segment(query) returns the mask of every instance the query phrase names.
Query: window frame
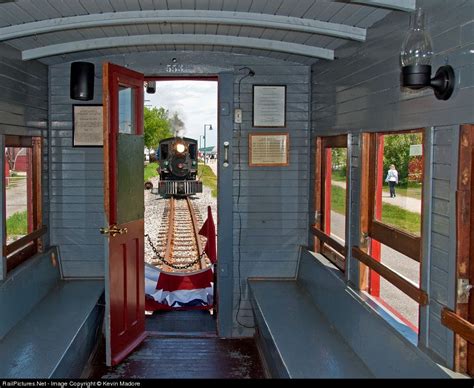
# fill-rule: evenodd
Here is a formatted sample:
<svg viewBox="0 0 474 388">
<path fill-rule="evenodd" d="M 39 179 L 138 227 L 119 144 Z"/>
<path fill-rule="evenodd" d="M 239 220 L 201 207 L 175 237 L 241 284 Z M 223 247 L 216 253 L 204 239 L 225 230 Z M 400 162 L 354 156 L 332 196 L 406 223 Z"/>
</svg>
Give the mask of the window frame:
<svg viewBox="0 0 474 388">
<path fill-rule="evenodd" d="M 422 205 L 421 211 L 420 236 L 415 236 L 404 231 L 388 225 L 380 221 L 375 219 L 375 208 L 377 185 L 377 158 L 380 145 L 380 137 L 388 135 L 400 135 L 414 133 L 422 133 L 422 139 L 423 155 L 425 155 L 425 144 L 426 132 L 424 128 L 411 130 L 394 132 L 394 131 L 370 133 L 368 177 L 369 192 L 368 193 L 368 236 L 393 249 L 421 263 L 421 248 L 422 244 L 421 237 L 421 232 L 423 229 L 423 200 L 420 201 Z M 423 164 L 423 175 L 425 173 Z M 421 197 L 423 199 L 423 190 Z"/>
<path fill-rule="evenodd" d="M 423 154 L 425 156 L 427 131 L 424 127 L 410 130 L 398 131 L 382 131 L 362 134 L 361 179 L 360 201 L 361 205 L 360 220 L 360 239 L 359 244 L 353 246 L 351 250 L 352 256 L 360 262 L 360 273 L 359 286 L 361 290 L 368 291 L 368 268 L 385 279 L 420 305 L 424 306 L 428 304 L 428 294 L 423 289 L 373 257 L 368 253 L 370 244 L 373 239 L 401 253 L 417 262 L 421 265 L 422 258 L 423 218 L 424 211 L 423 192 L 421 198 L 421 211 L 420 236 L 415 236 L 396 228 L 382 223 L 374 219 L 375 205 L 377 160 L 379 140 L 380 136 L 395 134 L 422 133 L 422 140 Z M 423 163 L 423 176 L 425 176 L 425 167 Z M 408 243 L 408 247 L 402 246 Z"/>
<path fill-rule="evenodd" d="M 344 245 L 326 233 L 326 222 L 328 218 L 326 215 L 328 208 L 326 202 L 326 198 L 327 184 L 326 180 L 327 172 L 327 152 L 334 148 L 344 148 L 348 151 L 348 134 L 340 134 L 342 135 L 318 137 L 316 142 L 314 196 L 315 216 L 315 222 L 311 226 L 311 231 L 314 237 L 314 251 L 322 254 L 344 273 L 345 271 L 348 251 L 347 240 L 347 235 Z M 348 174 L 346 174 L 346 190 L 345 223 L 344 227 L 347 231 L 347 223 L 349 212 L 349 199 Z M 349 172 L 349 159 L 347 156 L 346 163 L 346 171 Z"/>
<path fill-rule="evenodd" d="M 42 137 L 32 136 L 4 135 L 4 154 L 7 147 L 31 148 L 31 157 L 30 161 L 31 165 L 31 182 L 32 204 L 31 208 L 33 225 L 32 232 L 9 244 L 6 243 L 7 232 L 6 231 L 6 186 L 3 184 L 3 215 L 4 231 L 2 253 L 6 263 L 6 273 L 12 270 L 31 257 L 38 253 L 43 251 L 42 242 L 40 238 L 46 233 L 47 229 L 43 224 L 42 210 Z M 5 182 L 5 170 L 2 174 L 3 182 Z"/>
</svg>

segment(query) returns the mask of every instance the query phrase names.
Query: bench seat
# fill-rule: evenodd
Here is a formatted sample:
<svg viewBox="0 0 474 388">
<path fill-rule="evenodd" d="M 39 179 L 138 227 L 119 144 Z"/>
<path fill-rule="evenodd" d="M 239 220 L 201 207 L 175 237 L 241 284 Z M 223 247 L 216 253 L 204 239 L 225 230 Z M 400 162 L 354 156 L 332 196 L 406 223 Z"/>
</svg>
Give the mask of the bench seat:
<svg viewBox="0 0 474 388">
<path fill-rule="evenodd" d="M 0 378 L 40 378 L 79 377 L 90 353 L 91 347 L 96 340 L 97 328 L 100 328 L 101 317 L 98 302 L 103 292 L 104 285 L 102 280 L 83 280 L 67 281 L 61 280 L 52 288 L 42 300 L 37 303 L 27 315 L 10 330 L 0 342 Z"/>
<path fill-rule="evenodd" d="M 373 377 L 368 368 L 332 326 L 314 304 L 309 294 L 294 281 L 272 280 L 261 280 L 255 281 L 249 280 L 254 303 L 254 312 L 256 312 L 259 329 L 270 336 L 288 376 L 281 372 L 278 377 L 303 378 L 364 378 Z"/>
<path fill-rule="evenodd" d="M 295 378 L 360 378 L 370 377 L 381 378 L 449 378 L 461 376 L 438 364 L 419 348 L 407 331 L 381 307 L 363 293 L 352 289 L 346 282 L 340 271 L 325 258 L 306 249 L 300 249 L 297 277 L 289 279 L 275 278 L 248 278 L 250 297 L 254 314 L 257 332 L 256 337 L 267 371 L 272 377 Z"/>
</svg>

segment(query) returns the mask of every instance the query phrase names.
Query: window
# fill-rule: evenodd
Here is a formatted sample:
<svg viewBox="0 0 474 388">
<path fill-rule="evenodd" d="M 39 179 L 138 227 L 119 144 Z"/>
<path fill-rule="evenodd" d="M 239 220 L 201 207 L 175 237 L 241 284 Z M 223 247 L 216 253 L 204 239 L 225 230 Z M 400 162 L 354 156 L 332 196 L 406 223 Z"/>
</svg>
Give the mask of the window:
<svg viewBox="0 0 474 388">
<path fill-rule="evenodd" d="M 315 186 L 315 224 L 311 227 L 315 238 L 315 251 L 321 253 L 334 263 L 338 268 L 344 271 L 347 248 L 346 243 L 347 196 L 347 135 L 327 137 L 317 139 Z"/>
<path fill-rule="evenodd" d="M 416 332 L 418 325 L 419 304 L 427 304 L 427 295 L 420 287 L 421 237 L 422 225 L 424 160 L 423 159 L 423 130 L 414 130 L 392 133 L 363 134 L 363 147 L 361 193 L 361 245 L 353 248 L 353 256 L 368 267 L 362 266 L 361 288 L 366 291 Z"/>
<path fill-rule="evenodd" d="M 5 165 L 4 172 L 4 181 L 5 236 L 3 250 L 3 254 L 7 259 L 7 271 L 13 269 L 25 260 L 41 250 L 41 243 L 39 237 L 47 230 L 42 225 L 41 202 L 41 138 L 37 137 L 11 136 L 5 136 L 4 161 Z"/>
</svg>

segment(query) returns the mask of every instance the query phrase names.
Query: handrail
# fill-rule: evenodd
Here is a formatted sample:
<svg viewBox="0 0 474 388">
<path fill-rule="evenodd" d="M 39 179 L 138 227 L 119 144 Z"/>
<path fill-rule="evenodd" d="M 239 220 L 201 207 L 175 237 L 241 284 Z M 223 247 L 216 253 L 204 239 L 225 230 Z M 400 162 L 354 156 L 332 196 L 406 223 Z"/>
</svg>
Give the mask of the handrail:
<svg viewBox="0 0 474 388">
<path fill-rule="evenodd" d="M 347 253 L 347 248 L 333 239 L 329 236 L 317 228 L 316 226 L 312 225 L 311 228 L 312 233 L 319 239 L 323 242 L 328 245 L 332 248 L 337 252 L 346 257 Z"/>
<path fill-rule="evenodd" d="M 355 246 L 352 249 L 352 256 L 373 270 L 411 298 L 423 306 L 428 304 L 428 294 L 410 281 L 388 267 L 374 259 L 359 248 Z"/>
<path fill-rule="evenodd" d="M 3 256 L 7 256 L 16 251 L 22 248 L 28 244 L 44 235 L 47 231 L 47 226 L 42 226 L 41 228 L 7 245 L 3 245 Z"/>
<path fill-rule="evenodd" d="M 463 338 L 472 344 L 474 344 L 474 324 L 466 320 L 458 315 L 453 311 L 445 307 L 441 312 L 441 320 L 442 324 L 450 329 L 455 333 Z"/>
</svg>

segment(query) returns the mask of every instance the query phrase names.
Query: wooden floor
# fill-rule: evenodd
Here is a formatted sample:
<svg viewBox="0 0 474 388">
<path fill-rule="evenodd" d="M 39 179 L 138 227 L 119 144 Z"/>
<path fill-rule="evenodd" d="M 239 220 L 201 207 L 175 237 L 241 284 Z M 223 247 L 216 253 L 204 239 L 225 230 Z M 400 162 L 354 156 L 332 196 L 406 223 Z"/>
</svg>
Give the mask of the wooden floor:
<svg viewBox="0 0 474 388">
<path fill-rule="evenodd" d="M 199 333 L 211 335 L 212 334 L 216 335 L 216 321 L 215 316 L 210 315 L 209 310 L 196 310 L 192 311 L 168 311 L 154 312 L 154 314 L 146 317 L 146 330 L 163 334 L 168 333 Z"/>
<path fill-rule="evenodd" d="M 213 317 L 201 311 L 184 311 L 154 315 L 148 318 L 146 324 L 148 335 L 146 339 L 126 360 L 116 367 L 106 367 L 104 363 L 105 357 L 103 344 L 97 353 L 87 377 L 94 379 L 138 379 L 153 378 L 174 379 L 205 378 L 232 379 L 260 379 L 265 377 L 254 339 L 219 339 L 215 332 L 215 321 Z M 189 321 L 187 328 L 184 322 Z"/>
</svg>

